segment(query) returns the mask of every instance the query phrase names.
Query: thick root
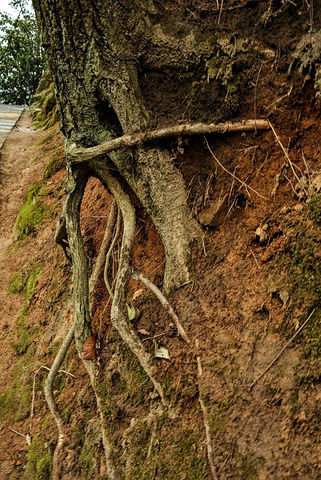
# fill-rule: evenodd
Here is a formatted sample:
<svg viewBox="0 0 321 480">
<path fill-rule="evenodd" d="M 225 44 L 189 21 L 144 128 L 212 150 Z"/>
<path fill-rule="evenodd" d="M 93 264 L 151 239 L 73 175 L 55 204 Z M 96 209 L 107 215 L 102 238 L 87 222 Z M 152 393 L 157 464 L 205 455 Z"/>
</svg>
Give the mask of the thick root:
<svg viewBox="0 0 321 480">
<path fill-rule="evenodd" d="M 114 326 L 119 333 L 123 341 L 128 345 L 132 352 L 136 355 L 145 371 L 153 384 L 155 389 L 159 395 L 164 406 L 168 406 L 164 396 L 163 390 L 160 384 L 155 378 L 152 372 L 151 357 L 146 351 L 141 341 L 133 329 L 128 320 L 128 314 L 126 300 L 128 289 L 128 284 L 132 273 L 131 258 L 135 234 L 135 212 L 129 198 L 122 188 L 118 180 L 112 176 L 107 166 L 102 162 L 95 162 L 95 167 L 102 180 L 108 187 L 115 199 L 123 217 L 123 230 L 122 245 L 115 289 L 114 297 L 111 310 L 111 319 Z"/>
<path fill-rule="evenodd" d="M 108 218 L 104 236 L 97 258 L 91 275 L 89 281 L 89 291 L 90 311 L 91 313 L 94 297 L 94 290 L 101 270 L 104 264 L 107 253 L 110 248 L 110 243 L 113 233 L 114 226 L 116 221 L 117 207 L 115 201 L 113 201 L 110 210 Z"/>
</svg>

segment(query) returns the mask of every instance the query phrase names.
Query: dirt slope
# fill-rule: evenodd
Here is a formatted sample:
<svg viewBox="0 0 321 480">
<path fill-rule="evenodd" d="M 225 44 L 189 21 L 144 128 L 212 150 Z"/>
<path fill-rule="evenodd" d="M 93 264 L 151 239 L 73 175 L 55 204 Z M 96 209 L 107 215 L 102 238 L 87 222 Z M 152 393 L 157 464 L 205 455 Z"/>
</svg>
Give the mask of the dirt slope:
<svg viewBox="0 0 321 480">
<path fill-rule="evenodd" d="M 303 347 L 293 344 L 286 349 L 279 360 L 249 392 L 248 387 L 264 370 L 280 351 L 290 336 L 318 303 L 318 284 L 311 283 L 309 276 L 316 274 L 308 259 L 312 251 L 314 265 L 318 265 L 315 248 L 320 240 L 317 211 L 295 198 L 289 182 L 279 177 L 284 170 L 284 158 L 270 131 L 256 137 L 251 134 L 208 139 L 219 158 L 230 159 L 230 171 L 238 164 L 238 177 L 252 179 L 251 186 L 269 199 L 241 190 L 229 175 L 220 173 L 203 140 L 193 138 L 185 148 L 183 172 L 190 185 L 192 201 L 200 206 L 207 194 L 209 203 L 225 192 L 231 195 L 234 205 L 218 230 L 209 227 L 205 230 L 204 251 L 199 256 L 194 282 L 173 294 L 171 301 L 190 337 L 199 341 L 203 370 L 201 386 L 197 384 L 195 357 L 178 338 L 169 318 L 152 296 L 133 280 L 130 297 L 136 292 L 135 306 L 139 312 L 134 324 L 150 352 L 156 341 L 168 349 L 172 361 L 155 360 L 155 371 L 176 411 L 176 418 L 148 422 L 148 411 L 155 408 L 151 386 L 110 325 L 104 308 L 106 296 L 102 282 L 98 285 L 93 327 L 100 340 L 99 356 L 108 394 L 109 427 L 115 446 L 115 461 L 127 471 L 127 478 L 211 478 L 207 467 L 204 428 L 197 398 L 198 387 L 208 407 L 212 441 L 219 478 L 284 478 L 317 479 L 320 471 L 320 366 L 318 340 L 319 330 L 318 315 L 301 339 Z M 56 129 L 46 132 L 34 131 L 25 113 L 2 151 L 1 250 L 1 327 L 1 390 L 9 392 L 9 404 L 2 395 L 1 478 L 36 478 L 50 478 L 50 458 L 56 434 L 44 401 L 42 383 L 45 373 L 41 366 L 50 366 L 57 345 L 69 323 L 69 287 L 70 269 L 62 254 L 53 243 L 53 235 L 62 195 L 63 169 L 44 181 L 44 165 L 62 146 Z M 66 478 L 104 478 L 104 463 L 100 454 L 100 439 L 94 419 L 94 401 L 80 362 L 72 350 L 65 368 L 76 377 L 60 377 L 56 390 L 70 436 L 66 457 Z M 110 199 L 95 180 L 87 187 L 82 216 L 83 229 L 90 258 L 94 256 L 103 235 Z M 134 263 L 156 283 L 161 280 L 163 256 L 157 236 L 144 213 L 138 208 L 138 234 Z M 51 211 L 31 233 L 16 244 L 15 222 L 24 194 L 35 180 L 45 185 L 40 199 Z M 16 292 L 8 296 L 10 280 L 15 272 L 32 272 L 31 264 L 41 265 L 41 273 L 33 291 L 21 330 L 21 312 L 26 304 L 26 296 Z M 311 116 L 303 147 L 309 151 L 318 148 L 318 129 Z M 297 262 L 309 288 L 308 296 L 304 285 L 299 288 L 292 274 Z M 12 429 L 24 434 L 31 431 L 34 442 L 30 447 Z M 35 416 L 30 422 L 32 387 L 35 382 Z M 318 164 L 308 157 L 311 177 Z M 292 236 L 300 246 L 300 252 L 292 252 Z M 96 441 L 95 456 L 87 445 Z M 151 447 L 149 462 L 142 462 Z"/>
<path fill-rule="evenodd" d="M 99 380 L 102 386 L 103 406 L 117 479 L 190 480 L 212 478 L 207 456 L 207 445 L 200 398 L 208 410 L 208 423 L 217 476 L 221 480 L 291 479 L 316 480 L 321 478 L 321 340 L 320 310 L 321 306 L 321 219 L 320 108 L 316 101 L 311 79 L 287 75 L 291 54 L 285 45 L 295 45 L 295 34 L 301 20 L 296 18 L 296 25 L 285 23 L 282 37 L 267 22 L 265 50 L 257 50 L 251 59 L 240 53 L 240 107 L 235 115 L 236 120 L 258 116 L 269 118 L 274 129 L 259 133 L 213 135 L 186 139 L 170 144 L 178 166 L 183 172 L 193 213 L 203 222 L 204 244 L 202 251 L 195 252 L 194 281 L 173 292 L 169 299 L 192 341 L 190 348 L 178 336 L 171 319 L 160 304 L 144 286 L 132 279 L 128 298 L 137 310 L 132 324 L 151 354 L 161 345 L 168 350 L 171 360 L 153 359 L 154 372 L 172 408 L 171 415 L 161 411 L 152 385 L 134 357 L 111 326 L 109 315 L 110 304 L 101 274 L 96 288 L 92 322 L 97 341 Z M 28 117 L 24 115 L 1 151 L 1 291 L 0 478 L 49 479 L 57 433 L 43 395 L 44 379 L 70 323 L 71 307 L 70 267 L 63 254 L 52 240 L 63 197 L 64 170 L 62 140 L 57 127 L 44 131 L 34 131 Z M 61 479 L 107 479 L 95 399 L 83 367 L 72 345 L 55 384 L 55 396 L 64 421 L 67 439 L 62 455 L 63 471 Z M 99 250 L 112 200 L 97 180 L 91 180 L 86 189 L 81 215 L 82 229 L 91 269 Z M 137 230 L 133 264 L 161 288 L 164 257 L 157 233 L 136 198 Z M 117 247 L 110 268 L 111 281 L 117 265 Z M 285 349 L 287 343 L 309 317 L 308 323 Z M 32 437 L 31 446 L 13 430 Z M 280 356 L 267 372 L 258 378 L 281 352 Z M 275 21 L 280 28 L 282 18 L 275 15 Z M 319 11 L 314 17 L 321 23 Z"/>
</svg>

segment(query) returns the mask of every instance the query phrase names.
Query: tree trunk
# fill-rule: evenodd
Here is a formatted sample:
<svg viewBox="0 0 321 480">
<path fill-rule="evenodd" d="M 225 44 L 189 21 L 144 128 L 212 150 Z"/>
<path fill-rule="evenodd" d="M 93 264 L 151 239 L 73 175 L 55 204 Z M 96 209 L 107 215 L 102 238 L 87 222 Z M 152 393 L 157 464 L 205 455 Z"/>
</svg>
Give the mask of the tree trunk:
<svg viewBox="0 0 321 480">
<path fill-rule="evenodd" d="M 152 66 L 153 58 L 150 54 L 150 44 L 154 41 L 156 49 L 158 40 L 154 38 L 156 29 L 154 23 L 162 16 L 151 0 L 118 3 L 113 1 L 96 2 L 82 0 L 81 4 L 73 0 L 53 2 L 34 0 L 35 11 L 42 30 L 44 46 L 55 84 L 57 98 L 62 118 L 62 128 L 67 144 L 74 143 L 82 147 L 90 147 L 121 135 L 145 130 L 150 124 L 150 113 L 144 102 L 144 95 L 140 87 L 138 70 L 142 63 L 141 58 Z M 152 218 L 164 244 L 166 259 L 164 284 L 167 289 L 185 282 L 190 278 L 190 252 L 194 240 L 200 237 L 199 225 L 192 217 L 188 208 L 184 183 L 181 173 L 176 169 L 167 149 L 163 147 L 145 148 L 141 147 L 129 152 L 124 150 L 109 154 L 114 164 L 135 193 Z M 164 53 L 168 61 L 173 56 L 172 52 L 165 51 Z M 159 63 L 159 54 L 154 57 Z"/>
</svg>

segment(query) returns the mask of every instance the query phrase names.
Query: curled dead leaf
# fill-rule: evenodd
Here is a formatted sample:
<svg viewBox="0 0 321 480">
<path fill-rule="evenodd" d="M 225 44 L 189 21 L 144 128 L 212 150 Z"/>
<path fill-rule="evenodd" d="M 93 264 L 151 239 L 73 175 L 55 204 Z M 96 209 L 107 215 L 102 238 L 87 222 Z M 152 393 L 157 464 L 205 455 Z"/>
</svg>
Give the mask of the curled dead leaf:
<svg viewBox="0 0 321 480">
<path fill-rule="evenodd" d="M 155 349 L 155 358 L 166 359 L 166 360 L 170 360 L 170 356 L 168 350 L 164 347 L 158 347 L 156 348 Z"/>
<path fill-rule="evenodd" d="M 138 329 L 138 332 L 142 335 L 149 336 L 151 335 L 150 332 L 146 331 L 148 330 L 142 329 Z"/>
<path fill-rule="evenodd" d="M 96 358 L 96 341 L 94 337 L 89 337 L 84 343 L 82 348 L 81 355 L 84 360 L 92 360 Z"/>
</svg>

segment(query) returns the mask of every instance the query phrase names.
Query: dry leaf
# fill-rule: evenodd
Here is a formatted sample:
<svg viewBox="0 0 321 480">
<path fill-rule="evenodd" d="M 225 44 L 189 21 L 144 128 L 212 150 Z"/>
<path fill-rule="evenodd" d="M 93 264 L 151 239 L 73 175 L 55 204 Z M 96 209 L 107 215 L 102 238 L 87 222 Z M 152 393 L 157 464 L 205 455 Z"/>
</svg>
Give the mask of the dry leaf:
<svg viewBox="0 0 321 480">
<path fill-rule="evenodd" d="M 132 302 L 133 301 L 135 300 L 145 292 L 145 291 L 142 287 L 142 289 L 137 290 L 134 294 L 132 298 Z"/>
<path fill-rule="evenodd" d="M 90 360 L 95 359 L 96 355 L 96 341 L 94 337 L 89 337 L 84 343 L 82 348 L 81 355 L 84 360 Z"/>
<path fill-rule="evenodd" d="M 168 350 L 164 347 L 160 347 L 156 349 L 155 350 L 155 358 L 158 358 L 170 360 L 170 358 Z"/>
<path fill-rule="evenodd" d="M 136 311 L 134 305 L 130 302 L 131 303 L 127 304 L 127 309 L 129 321 L 130 321 L 134 320 L 136 315 Z"/>
<path fill-rule="evenodd" d="M 138 329 L 138 333 L 142 334 L 140 335 L 151 336 L 150 332 L 146 331 L 148 330 L 142 329 Z"/>
</svg>

